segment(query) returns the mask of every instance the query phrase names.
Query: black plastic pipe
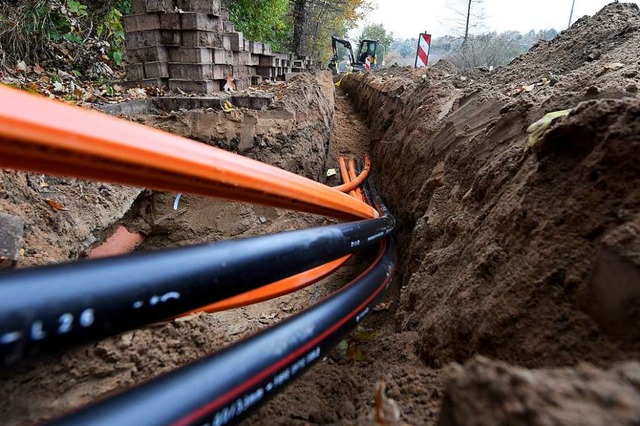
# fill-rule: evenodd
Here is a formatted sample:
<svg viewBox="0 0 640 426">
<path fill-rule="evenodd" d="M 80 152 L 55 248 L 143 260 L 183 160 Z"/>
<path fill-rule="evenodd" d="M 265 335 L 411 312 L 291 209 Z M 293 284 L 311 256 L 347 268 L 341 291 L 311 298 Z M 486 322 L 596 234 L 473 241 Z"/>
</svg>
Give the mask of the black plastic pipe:
<svg viewBox="0 0 640 426">
<path fill-rule="evenodd" d="M 96 339 L 172 317 L 199 307 L 234 296 L 315 267 L 373 244 L 392 232 L 394 219 L 388 215 L 381 218 L 295 231 L 184 248 L 106 258 L 14 271 L 0 275 L 0 364 L 9 365 L 29 355 Z"/>
<path fill-rule="evenodd" d="M 395 267 L 396 257 L 394 247 L 380 241 L 380 252 L 375 262 L 355 280 L 322 302 L 266 330 L 195 362 L 120 394 L 97 403 L 51 423 L 55 425 L 115 425 L 176 425 L 221 426 L 235 423 L 245 417 L 280 391 L 312 364 L 320 359 L 367 315 L 374 300 L 389 284 Z"/>
</svg>

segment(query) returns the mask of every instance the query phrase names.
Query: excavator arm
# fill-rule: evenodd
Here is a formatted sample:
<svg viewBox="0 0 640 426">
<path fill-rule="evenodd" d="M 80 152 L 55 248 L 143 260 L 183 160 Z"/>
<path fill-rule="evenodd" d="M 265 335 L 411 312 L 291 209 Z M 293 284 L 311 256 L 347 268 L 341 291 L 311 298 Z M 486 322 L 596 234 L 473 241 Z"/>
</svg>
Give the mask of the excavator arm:
<svg viewBox="0 0 640 426">
<path fill-rule="evenodd" d="M 351 43 L 349 41 L 339 38 L 335 36 L 332 36 L 332 46 L 333 56 L 329 63 L 329 68 L 334 74 L 338 74 L 338 64 L 339 60 L 338 55 L 338 44 L 340 44 L 348 50 L 350 57 L 351 62 L 352 66 L 355 62 L 355 59 Z"/>
</svg>

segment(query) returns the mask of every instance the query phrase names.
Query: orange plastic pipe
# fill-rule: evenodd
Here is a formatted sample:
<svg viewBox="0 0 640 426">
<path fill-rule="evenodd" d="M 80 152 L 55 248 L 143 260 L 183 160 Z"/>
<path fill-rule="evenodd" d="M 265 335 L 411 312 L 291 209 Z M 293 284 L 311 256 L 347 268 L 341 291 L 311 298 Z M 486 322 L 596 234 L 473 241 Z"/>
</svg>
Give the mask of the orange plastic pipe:
<svg viewBox="0 0 640 426">
<path fill-rule="evenodd" d="M 354 179 L 347 183 L 343 183 L 342 185 L 336 186 L 335 185 L 334 189 L 344 192 L 349 192 L 358 187 L 365 181 L 369 174 L 371 165 L 369 157 L 366 153 L 365 155 L 364 160 L 364 167 L 361 173 Z"/>
<path fill-rule="evenodd" d="M 182 137 L 93 111 L 83 109 L 0 85 L 0 167 L 10 168 L 119 183 L 155 189 L 203 195 L 267 205 L 345 219 L 378 217 L 378 213 L 373 208 L 334 189 L 292 173 Z"/>
<path fill-rule="evenodd" d="M 272 299 L 283 295 L 288 294 L 313 284 L 331 274 L 346 262 L 352 256 L 350 255 L 344 257 L 284 279 L 251 291 L 196 309 L 183 315 L 188 315 L 192 313 L 203 312 L 211 313 L 253 304 Z"/>
<path fill-rule="evenodd" d="M 347 167 L 350 180 L 350 183 L 353 183 L 356 179 L 355 165 L 354 160 L 350 159 Z M 364 200 L 361 189 L 358 186 L 351 191 L 351 195 L 358 199 L 360 201 L 364 202 Z"/>
<path fill-rule="evenodd" d="M 344 158 L 343 157 L 339 157 L 338 163 L 342 181 L 343 181 L 343 185 L 348 185 L 350 182 L 350 178 L 348 172 L 346 163 Z M 345 192 L 350 192 L 351 190 L 347 191 L 342 191 Z"/>
</svg>

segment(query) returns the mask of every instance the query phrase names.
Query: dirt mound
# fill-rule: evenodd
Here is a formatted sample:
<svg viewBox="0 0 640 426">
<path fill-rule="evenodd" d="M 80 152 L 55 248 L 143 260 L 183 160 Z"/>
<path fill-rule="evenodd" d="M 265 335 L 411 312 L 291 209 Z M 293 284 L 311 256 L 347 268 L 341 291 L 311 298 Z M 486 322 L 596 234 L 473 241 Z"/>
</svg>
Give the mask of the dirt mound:
<svg viewBox="0 0 640 426">
<path fill-rule="evenodd" d="M 141 190 L 122 186 L 46 176 L 37 174 L 0 170 L 0 211 L 19 218 L 24 224 L 23 239 L 17 259 L 17 266 L 21 267 L 60 262 L 76 259 L 84 254 L 89 248 L 103 237 L 117 221 L 121 219 L 133 203 Z M 93 208 L 87 209 L 87 204 Z"/>
<path fill-rule="evenodd" d="M 517 58 L 508 65 L 497 69 L 492 81 L 498 81 L 502 84 L 519 83 L 523 80 L 538 80 L 544 77 L 552 78 L 561 76 L 583 67 L 593 62 L 604 61 L 620 46 L 631 46 L 630 39 L 636 37 L 640 26 L 640 9 L 636 3 L 611 3 L 605 7 L 593 17 L 586 16 L 580 19 L 554 39 L 550 41 L 540 41 L 527 53 Z M 637 64 L 637 52 L 629 49 L 625 52 L 617 52 L 613 54 L 619 62 L 626 62 L 630 59 L 631 64 Z"/>
<path fill-rule="evenodd" d="M 637 335 L 639 265 L 637 259 L 640 163 L 639 93 L 640 15 L 636 5 L 610 4 L 594 17 L 583 19 L 551 43 L 541 43 L 529 53 L 493 73 L 460 74 L 450 67 L 434 67 L 420 75 L 408 72 L 392 75 L 380 72 L 348 76 L 341 85 L 371 121 L 375 179 L 398 218 L 403 282 L 395 324 L 399 332 L 416 332 L 416 351 L 425 365 L 437 369 L 453 361 L 463 362 L 478 354 L 528 367 L 572 366 L 585 360 L 605 367 L 616 361 L 637 359 L 640 350 Z M 533 148 L 527 149 L 527 128 L 550 111 L 572 108 L 570 116 L 556 121 Z M 602 49 L 599 56 L 588 59 L 595 48 Z"/>
<path fill-rule="evenodd" d="M 617 364 L 606 372 L 584 363 L 575 368 L 554 369 L 533 371 L 512 367 L 504 363 L 491 361 L 482 357 L 476 357 L 463 367 L 453 366 L 448 372 L 448 378 L 445 384 L 445 396 L 439 426 L 490 424 L 528 425 L 602 425 L 606 424 L 635 425 L 640 415 L 640 364 L 633 362 Z"/>
</svg>

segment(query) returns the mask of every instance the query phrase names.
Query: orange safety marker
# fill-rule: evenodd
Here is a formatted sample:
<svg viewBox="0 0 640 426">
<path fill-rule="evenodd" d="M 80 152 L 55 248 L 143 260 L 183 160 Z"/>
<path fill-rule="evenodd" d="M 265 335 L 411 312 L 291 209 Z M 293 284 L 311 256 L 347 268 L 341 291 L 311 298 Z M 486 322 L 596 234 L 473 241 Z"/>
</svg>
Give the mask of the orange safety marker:
<svg viewBox="0 0 640 426">
<path fill-rule="evenodd" d="M 182 137 L 121 119 L 6 87 L 0 85 L 0 167 L 119 183 L 161 190 L 202 195 L 266 205 L 345 219 L 378 217 L 378 213 L 371 207 L 336 190 L 298 175 Z"/>
</svg>

